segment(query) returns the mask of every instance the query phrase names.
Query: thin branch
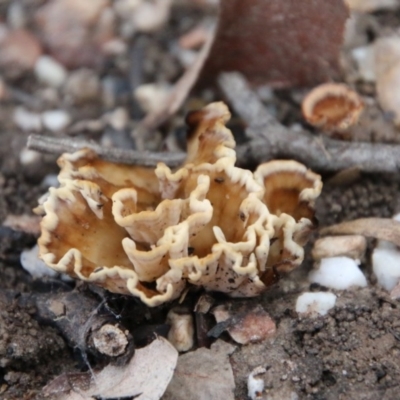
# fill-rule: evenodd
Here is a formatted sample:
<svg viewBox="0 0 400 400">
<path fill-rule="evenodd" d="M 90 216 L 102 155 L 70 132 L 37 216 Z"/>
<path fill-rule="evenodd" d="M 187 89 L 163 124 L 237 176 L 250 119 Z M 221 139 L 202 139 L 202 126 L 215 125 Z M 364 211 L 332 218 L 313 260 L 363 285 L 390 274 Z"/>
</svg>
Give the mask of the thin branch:
<svg viewBox="0 0 400 400">
<path fill-rule="evenodd" d="M 237 147 L 237 157 L 239 165 L 257 164 L 275 158 L 289 158 L 297 160 L 317 171 L 338 171 L 350 168 L 357 168 L 362 171 L 391 173 L 400 171 L 400 145 L 359 142 L 346 142 L 313 135 L 306 131 L 294 131 L 282 125 L 272 116 L 268 112 L 258 97 L 249 87 L 245 79 L 239 73 L 226 73 L 220 75 L 219 80 L 220 87 L 234 109 L 248 124 L 246 132 L 251 141 Z M 36 150 L 56 154 L 75 151 L 85 147 L 91 148 L 103 159 L 114 162 L 152 167 L 156 166 L 158 162 L 163 162 L 172 168 L 181 165 L 185 158 L 185 153 L 163 153 L 143 152 L 114 148 L 104 148 L 93 142 L 83 141 L 78 141 L 68 138 L 61 139 L 35 135 L 31 135 L 28 140 L 28 148 Z"/>
<path fill-rule="evenodd" d="M 185 153 L 180 153 L 142 152 L 117 148 L 106 148 L 101 146 L 96 143 L 92 142 L 67 138 L 56 138 L 38 135 L 29 135 L 27 146 L 30 149 L 42 152 L 56 154 L 58 155 L 67 152 L 73 152 L 85 148 L 93 149 L 102 159 L 113 162 L 134 165 L 139 165 L 149 167 L 155 167 L 159 162 L 163 162 L 172 168 L 182 164 L 186 156 Z"/>
<path fill-rule="evenodd" d="M 349 142 L 330 139 L 322 136 L 316 136 L 306 131 L 294 131 L 282 125 L 270 115 L 258 97 L 249 87 L 244 77 L 238 73 L 223 73 L 218 80 L 219 86 L 238 115 L 247 122 L 248 127 L 246 132 L 251 141 L 237 147 L 238 164 L 259 163 L 275 158 L 289 158 L 297 160 L 318 171 L 336 171 L 356 167 L 365 172 L 380 172 L 391 173 L 400 171 L 400 145 L 359 142 Z"/>
</svg>

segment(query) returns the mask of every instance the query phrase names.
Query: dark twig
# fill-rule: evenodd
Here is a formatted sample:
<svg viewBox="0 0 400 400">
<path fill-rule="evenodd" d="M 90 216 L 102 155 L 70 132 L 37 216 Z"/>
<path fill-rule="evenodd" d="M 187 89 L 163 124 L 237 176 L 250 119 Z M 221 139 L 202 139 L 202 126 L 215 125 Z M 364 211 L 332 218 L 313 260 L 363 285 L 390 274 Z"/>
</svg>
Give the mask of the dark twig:
<svg viewBox="0 0 400 400">
<path fill-rule="evenodd" d="M 170 153 L 142 152 L 117 148 L 106 148 L 99 145 L 97 143 L 69 138 L 58 138 L 36 135 L 30 135 L 27 144 L 28 148 L 37 151 L 55 154 L 61 154 L 67 152 L 73 152 L 83 148 L 88 148 L 92 149 L 102 158 L 108 161 L 126 164 L 146 166 L 147 167 L 155 167 L 158 162 L 163 162 L 171 167 L 175 167 L 181 164 L 185 158 L 185 153 Z"/>
<path fill-rule="evenodd" d="M 238 164 L 245 165 L 250 163 L 257 164 L 275 158 L 289 158 L 297 160 L 318 171 L 338 171 L 350 168 L 357 168 L 361 171 L 391 173 L 400 171 L 400 145 L 359 142 L 346 142 L 313 135 L 306 131 L 294 131 L 282 125 L 272 116 L 267 111 L 258 97 L 248 86 L 244 78 L 239 73 L 225 73 L 220 76 L 219 85 L 234 109 L 248 124 L 246 133 L 250 139 L 248 143 L 238 146 L 237 151 Z M 35 150 L 57 154 L 65 152 L 72 152 L 85 147 L 91 148 L 102 158 L 109 161 L 127 164 L 155 167 L 158 162 L 163 162 L 171 167 L 179 166 L 185 159 L 185 153 L 155 153 L 113 148 L 104 148 L 93 142 L 79 141 L 67 138 L 61 139 L 35 135 L 31 135 L 28 140 L 28 147 Z"/>
<path fill-rule="evenodd" d="M 269 114 L 257 96 L 249 87 L 244 77 L 237 73 L 223 73 L 219 78 L 219 85 L 235 111 L 247 122 L 248 126 L 246 133 L 250 139 L 249 142 L 238 147 L 237 154 L 239 164 L 245 164 L 250 162 L 259 163 L 275 158 L 289 158 L 297 160 L 318 171 L 337 171 L 357 167 L 362 171 L 369 172 L 386 172 L 391 173 L 400 171 L 400 145 L 359 142 L 346 142 L 313 135 L 306 131 L 294 131 L 282 125 Z"/>
</svg>

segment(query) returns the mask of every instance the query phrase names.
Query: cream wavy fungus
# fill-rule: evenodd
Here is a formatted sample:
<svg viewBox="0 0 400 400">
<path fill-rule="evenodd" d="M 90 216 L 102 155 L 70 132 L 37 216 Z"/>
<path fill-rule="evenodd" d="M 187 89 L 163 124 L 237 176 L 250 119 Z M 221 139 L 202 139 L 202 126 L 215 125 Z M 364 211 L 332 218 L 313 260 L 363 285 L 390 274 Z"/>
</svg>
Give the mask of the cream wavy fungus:
<svg viewBox="0 0 400 400">
<path fill-rule="evenodd" d="M 111 163 L 100 159 L 93 151 L 85 149 L 72 154 L 63 154 L 58 161 L 61 170 L 59 176 L 60 188 L 50 188 L 47 198 L 36 210 L 43 215 L 39 241 L 40 255 L 46 264 L 58 271 L 103 287 L 112 292 L 136 296 L 149 306 L 155 306 L 178 297 L 191 285 L 199 285 L 210 291 L 220 291 L 235 297 L 249 297 L 258 295 L 274 282 L 278 275 L 296 268 L 303 261 L 303 248 L 313 224 L 314 202 L 322 190 L 321 178 L 296 161 L 271 161 L 260 165 L 255 172 L 235 167 L 236 156 L 233 135 L 225 126 L 231 115 L 224 103 L 212 103 L 203 109 L 190 114 L 187 119 L 189 128 L 187 161 L 175 171 L 160 162 L 155 169 Z"/>
</svg>

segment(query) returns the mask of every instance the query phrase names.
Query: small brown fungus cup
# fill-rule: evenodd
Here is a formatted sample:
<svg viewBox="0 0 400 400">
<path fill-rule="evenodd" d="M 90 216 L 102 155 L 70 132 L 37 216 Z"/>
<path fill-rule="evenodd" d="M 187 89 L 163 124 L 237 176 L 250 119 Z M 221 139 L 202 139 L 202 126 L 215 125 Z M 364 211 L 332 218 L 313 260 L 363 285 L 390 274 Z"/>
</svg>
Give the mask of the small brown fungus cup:
<svg viewBox="0 0 400 400">
<path fill-rule="evenodd" d="M 326 83 L 316 87 L 312 91 L 307 94 L 302 103 L 302 113 L 307 122 L 314 126 L 319 128 L 326 132 L 344 132 L 357 123 L 364 107 L 364 103 L 359 95 L 344 84 L 330 83 Z"/>
</svg>

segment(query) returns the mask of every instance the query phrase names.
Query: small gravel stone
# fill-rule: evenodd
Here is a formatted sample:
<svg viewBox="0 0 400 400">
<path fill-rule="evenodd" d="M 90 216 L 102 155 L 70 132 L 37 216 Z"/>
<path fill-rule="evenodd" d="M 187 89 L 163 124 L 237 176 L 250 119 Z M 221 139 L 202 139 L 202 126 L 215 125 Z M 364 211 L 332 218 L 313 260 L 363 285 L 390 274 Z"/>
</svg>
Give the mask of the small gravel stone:
<svg viewBox="0 0 400 400">
<path fill-rule="evenodd" d="M 39 81 L 47 85 L 57 88 L 63 85 L 67 78 L 68 74 L 66 70 L 63 65 L 62 65 L 53 58 L 44 54 L 43 56 L 39 57 L 35 65 L 34 71 L 36 76 Z"/>
<path fill-rule="evenodd" d="M 27 166 L 35 164 L 40 161 L 41 157 L 41 153 L 38 152 L 34 150 L 31 150 L 27 148 L 23 148 L 20 153 L 20 162 L 23 166 Z"/>
<path fill-rule="evenodd" d="M 44 127 L 49 130 L 53 132 L 57 132 L 62 130 L 66 128 L 70 123 L 71 119 L 70 115 L 66 111 L 62 110 L 50 110 L 42 113 L 42 118 Z"/>
<path fill-rule="evenodd" d="M 42 48 L 38 39 L 30 32 L 23 29 L 19 29 L 10 32 L 1 43 L 0 48 L 0 69 L 7 78 L 14 79 L 33 69 L 38 58 L 42 53 Z"/>
<path fill-rule="evenodd" d="M 359 268 L 355 260 L 348 257 L 340 257 L 322 258 L 318 269 L 312 271 L 309 275 L 309 281 L 315 283 L 331 288 L 339 290 L 345 290 L 355 286 L 363 287 L 367 286 L 367 281 L 364 275 Z"/>
<path fill-rule="evenodd" d="M 299 296 L 296 302 L 296 312 L 301 313 L 308 314 L 311 316 L 326 315 L 330 309 L 334 307 L 336 302 L 336 297 L 333 293 L 321 292 L 307 292 Z"/>
<path fill-rule="evenodd" d="M 42 127 L 41 115 L 37 113 L 29 111 L 23 107 L 16 107 L 14 112 L 13 119 L 16 126 L 22 130 L 27 132 L 34 131 L 41 131 Z"/>
<path fill-rule="evenodd" d="M 69 77 L 66 84 L 65 90 L 66 94 L 69 98 L 72 103 L 79 104 L 92 101 L 99 100 L 101 87 L 98 75 L 93 71 L 89 69 L 80 69 L 72 73 Z"/>
</svg>

